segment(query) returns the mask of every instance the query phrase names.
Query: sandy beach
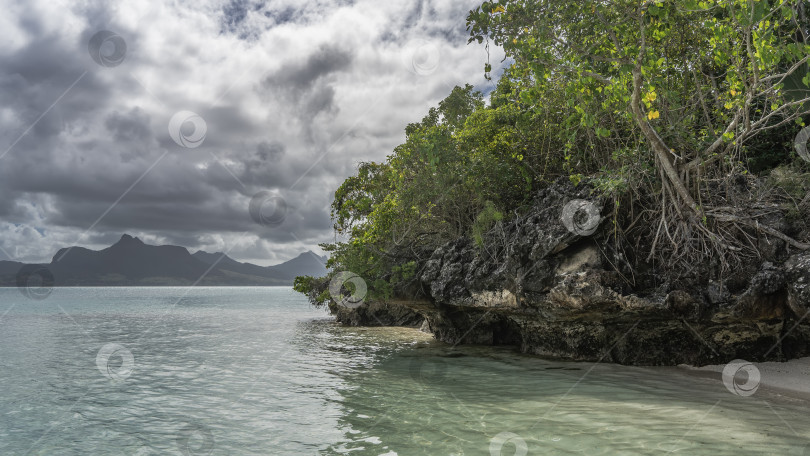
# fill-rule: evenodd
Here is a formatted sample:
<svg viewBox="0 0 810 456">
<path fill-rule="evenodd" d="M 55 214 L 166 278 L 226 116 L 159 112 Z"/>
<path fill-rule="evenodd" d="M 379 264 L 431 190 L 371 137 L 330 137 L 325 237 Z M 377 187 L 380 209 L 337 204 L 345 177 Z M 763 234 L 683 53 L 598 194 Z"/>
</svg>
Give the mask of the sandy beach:
<svg viewBox="0 0 810 456">
<path fill-rule="evenodd" d="M 754 379 L 751 384 L 757 391 L 761 390 L 793 397 L 810 400 L 810 356 L 785 362 L 750 363 L 759 374 L 759 380 Z M 727 365 L 710 365 L 699 367 L 685 365 L 677 366 L 690 374 L 702 377 L 717 378 L 722 381 L 723 372 Z M 747 372 L 734 377 L 737 384 L 747 383 Z"/>
</svg>

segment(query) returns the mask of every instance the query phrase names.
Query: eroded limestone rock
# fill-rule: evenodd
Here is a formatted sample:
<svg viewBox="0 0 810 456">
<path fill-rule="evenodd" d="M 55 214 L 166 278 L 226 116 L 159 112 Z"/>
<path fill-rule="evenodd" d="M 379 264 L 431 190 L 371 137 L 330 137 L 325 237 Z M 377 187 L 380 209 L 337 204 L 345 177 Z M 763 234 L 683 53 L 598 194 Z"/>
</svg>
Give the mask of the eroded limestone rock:
<svg viewBox="0 0 810 456">
<path fill-rule="evenodd" d="M 397 303 L 395 307 L 374 303 L 338 314 L 338 319 L 351 324 L 404 323 L 422 326 L 447 343 L 508 344 L 517 346 L 524 352 L 558 358 L 646 365 L 659 365 L 724 363 L 738 358 L 754 361 L 777 360 L 810 355 L 810 254 L 795 255 L 786 262 L 754 265 L 730 277 L 729 283 L 712 282 L 694 289 L 669 286 L 667 280 L 656 287 L 637 287 L 622 266 L 620 255 L 610 253 L 606 240 L 609 234 L 576 232 L 560 219 L 570 201 L 586 200 L 598 211 L 605 202 L 592 196 L 588 186 L 575 187 L 566 181 L 560 181 L 541 191 L 531 212 L 490 232 L 482 249 L 468 239 L 454 240 L 436 249 L 422 268 L 419 278 L 429 295 L 426 301 Z M 644 294 L 633 294 L 635 288 L 641 288 Z"/>
</svg>

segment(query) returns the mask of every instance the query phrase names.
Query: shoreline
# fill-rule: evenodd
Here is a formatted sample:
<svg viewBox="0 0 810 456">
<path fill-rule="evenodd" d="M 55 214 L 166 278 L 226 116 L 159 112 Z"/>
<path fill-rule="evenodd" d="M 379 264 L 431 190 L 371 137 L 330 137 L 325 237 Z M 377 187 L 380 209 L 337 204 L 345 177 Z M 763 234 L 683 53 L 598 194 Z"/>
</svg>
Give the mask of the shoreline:
<svg viewBox="0 0 810 456">
<path fill-rule="evenodd" d="M 782 362 L 772 362 L 750 363 L 756 368 L 760 375 L 757 390 L 753 397 L 763 393 L 810 402 L 810 357 L 805 357 Z M 676 367 L 686 375 L 714 379 L 722 382 L 722 376 L 725 365 L 710 365 L 699 367 L 687 365 L 680 365 Z"/>
<path fill-rule="evenodd" d="M 760 372 L 760 379 L 755 393 L 748 397 L 753 400 L 767 400 L 794 404 L 798 402 L 810 408 L 810 356 L 783 362 L 773 362 L 751 363 Z M 516 346 L 468 344 L 465 348 L 475 347 L 490 349 L 512 350 L 515 354 L 541 360 L 559 363 L 581 364 L 614 366 L 620 368 L 647 370 L 653 372 L 662 372 L 668 375 L 703 380 L 719 385 L 724 385 L 722 373 L 727 364 L 709 365 L 698 367 L 685 364 L 674 366 L 637 366 L 606 362 L 591 362 L 551 358 L 529 353 L 521 353 Z M 434 343 L 451 346 L 418 328 L 409 326 L 346 326 L 335 320 L 335 324 L 363 331 L 380 331 L 387 332 L 395 330 L 397 337 L 406 339 L 415 334 L 421 335 L 413 339 L 423 342 L 429 340 Z M 745 377 L 736 376 L 737 383 L 745 383 Z M 734 397 L 735 393 L 729 392 L 730 397 Z M 742 394 L 735 396 L 745 398 Z"/>
</svg>

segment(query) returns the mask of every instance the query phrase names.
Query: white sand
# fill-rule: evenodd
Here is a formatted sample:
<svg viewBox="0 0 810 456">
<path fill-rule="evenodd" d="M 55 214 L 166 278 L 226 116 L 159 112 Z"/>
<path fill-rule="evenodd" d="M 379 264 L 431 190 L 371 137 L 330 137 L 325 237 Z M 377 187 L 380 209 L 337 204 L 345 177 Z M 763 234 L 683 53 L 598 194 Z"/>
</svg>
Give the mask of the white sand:
<svg viewBox="0 0 810 456">
<path fill-rule="evenodd" d="M 751 363 L 759 370 L 760 376 L 759 386 L 762 388 L 780 391 L 788 394 L 807 398 L 810 397 L 810 357 L 783 362 Z M 697 367 L 682 365 L 681 368 L 697 373 L 717 373 L 721 375 L 726 365 L 713 365 Z"/>
</svg>

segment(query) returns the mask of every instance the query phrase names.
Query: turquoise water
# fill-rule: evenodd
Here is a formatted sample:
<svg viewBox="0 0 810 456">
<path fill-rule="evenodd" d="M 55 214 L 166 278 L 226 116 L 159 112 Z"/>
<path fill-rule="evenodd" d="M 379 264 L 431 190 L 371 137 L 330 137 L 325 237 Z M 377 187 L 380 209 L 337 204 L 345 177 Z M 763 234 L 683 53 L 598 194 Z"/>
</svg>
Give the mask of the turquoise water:
<svg viewBox="0 0 810 456">
<path fill-rule="evenodd" d="M 501 349 L 445 346 L 414 330 L 385 328 L 346 328 L 335 325 L 323 312 L 310 308 L 304 299 L 287 288 L 80 288 L 55 290 L 46 300 L 30 300 L 14 289 L 0 289 L 0 454 L 112 455 L 266 455 L 631 455 L 664 454 L 707 455 L 810 455 L 810 409 L 806 402 L 785 399 L 762 391 L 751 397 L 734 396 L 718 379 L 691 377 L 675 369 L 648 369 L 586 363 L 551 362 Z"/>
</svg>

